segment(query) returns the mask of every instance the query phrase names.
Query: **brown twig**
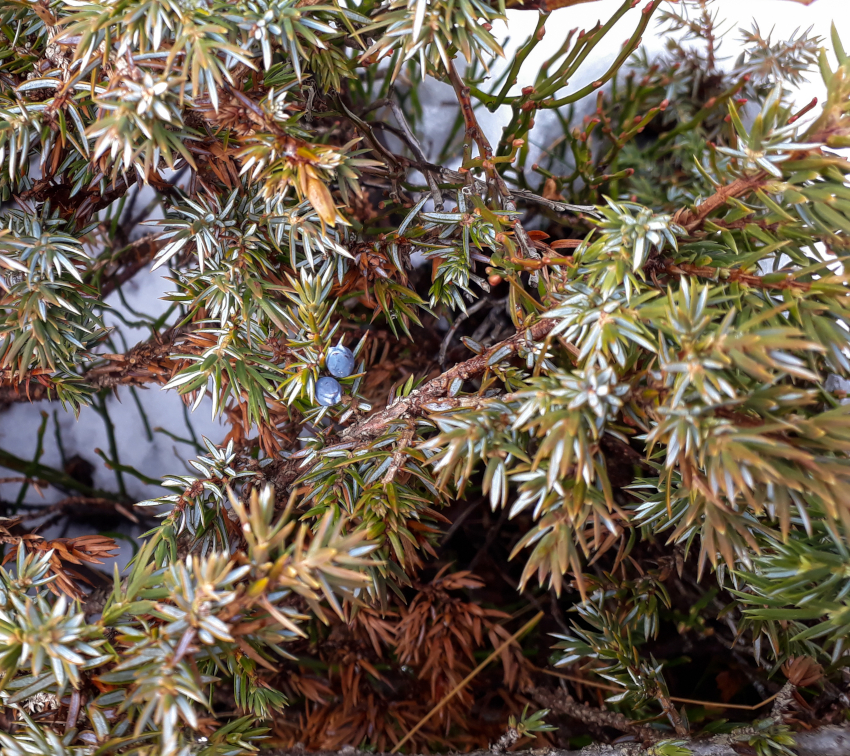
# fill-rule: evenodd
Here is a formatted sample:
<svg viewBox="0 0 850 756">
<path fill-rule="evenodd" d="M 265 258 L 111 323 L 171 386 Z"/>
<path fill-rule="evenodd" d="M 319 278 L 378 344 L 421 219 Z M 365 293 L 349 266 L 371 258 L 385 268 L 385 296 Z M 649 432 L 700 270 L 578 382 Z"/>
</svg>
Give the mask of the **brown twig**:
<svg viewBox="0 0 850 756">
<path fill-rule="evenodd" d="M 561 201 L 546 198 L 524 189 L 511 189 L 510 194 L 515 199 L 538 204 L 556 212 L 564 212 L 583 213 L 595 216 L 599 215 L 594 205 L 578 205 Z"/>
<path fill-rule="evenodd" d="M 645 742 L 653 742 L 663 737 L 663 733 L 650 727 L 633 722 L 621 713 L 593 707 L 585 703 L 576 702 L 565 690 L 551 691 L 539 688 L 533 688 L 532 695 L 538 704 L 554 712 L 600 728 L 609 727 L 621 732 L 635 735 Z"/>
<path fill-rule="evenodd" d="M 24 476 L 13 476 L 9 477 L 0 477 L 0 484 L 13 484 L 17 483 L 29 485 L 36 487 L 40 486 L 45 487 L 49 484 L 45 481 Z"/>
<path fill-rule="evenodd" d="M 413 439 L 415 434 L 415 427 L 411 426 L 402 433 L 397 443 L 390 466 L 382 479 L 383 486 L 391 484 L 402 467 L 406 458 L 405 451 Z"/>
<path fill-rule="evenodd" d="M 427 159 L 421 146 L 396 99 L 394 90 L 391 86 L 387 101 L 405 137 L 407 142 L 417 159 L 422 163 L 426 163 Z M 442 212 L 443 208 L 442 195 L 432 170 L 425 169 L 423 173 L 427 181 L 435 208 L 438 212 Z"/>
<path fill-rule="evenodd" d="M 767 180 L 767 175 L 762 172 L 753 176 L 737 179 L 729 184 L 719 187 L 714 194 L 704 200 L 693 210 L 683 209 L 677 212 L 674 217 L 674 222 L 682 226 L 690 236 L 699 231 L 710 214 L 724 205 L 728 200 L 745 195 L 763 186 Z"/>
<path fill-rule="evenodd" d="M 448 69 L 449 77 L 459 103 L 464 121 L 467 136 L 474 140 L 478 147 L 482 161 L 489 161 L 493 154 L 492 148 L 477 120 L 471 100 L 469 87 L 464 84 L 455 67 L 453 61 L 449 61 Z"/>
<path fill-rule="evenodd" d="M 700 266 L 684 263 L 675 263 L 671 260 L 666 260 L 664 269 L 668 273 L 674 275 L 684 275 L 693 276 L 715 280 L 720 279 L 726 282 L 737 282 L 751 287 L 772 290 L 783 290 L 792 289 L 800 291 L 808 291 L 811 287 L 811 283 L 794 280 L 790 274 L 786 279 L 779 281 L 766 281 L 760 276 L 746 273 L 738 269 L 726 269 L 707 266 Z"/>
<path fill-rule="evenodd" d="M 381 433 L 387 425 L 397 421 L 416 417 L 422 414 L 426 405 L 433 404 L 439 399 L 447 396 L 449 389 L 455 380 L 467 381 L 484 373 L 489 367 L 489 360 L 498 351 L 506 348 L 512 354 L 527 345 L 545 338 L 554 327 L 556 320 L 545 319 L 493 346 L 481 354 L 457 365 L 415 390 L 408 396 L 399 400 L 355 425 L 348 427 L 340 436 L 340 441 L 364 441 L 375 437 Z"/>
<path fill-rule="evenodd" d="M 157 241 L 154 234 L 148 234 L 134 241 L 109 258 L 97 262 L 90 272 L 89 280 L 98 278 L 103 282 L 100 288 L 100 298 L 104 299 L 125 283 L 131 279 L 151 262 L 157 253 L 162 248 L 163 243 Z"/>
<path fill-rule="evenodd" d="M 517 208 L 511 192 L 492 161 L 493 155 L 492 147 L 478 122 L 471 100 L 469 87 L 465 85 L 458 73 L 452 61 L 450 61 L 448 67 L 450 81 L 454 89 L 463 116 L 467 138 L 474 140 L 478 147 L 482 166 L 489 180 L 497 187 L 502 199 L 504 208 L 510 212 L 516 212 Z M 517 241 L 524 256 L 531 258 L 540 258 L 539 254 L 535 251 L 530 239 L 519 219 L 514 221 L 514 230 Z M 532 273 L 532 284 L 536 278 L 536 273 Z"/>
<path fill-rule="evenodd" d="M 655 696 L 662 708 L 664 714 L 673 726 L 676 733 L 679 737 L 687 737 L 689 734 L 689 730 L 675 706 L 672 700 L 660 687 L 656 685 L 655 692 Z"/>
<path fill-rule="evenodd" d="M 171 356 L 178 348 L 178 342 L 187 333 L 187 328 L 170 328 L 146 341 L 137 344 L 124 354 L 104 354 L 97 356 L 105 361 L 81 375 L 83 381 L 95 390 L 115 388 L 120 385 L 131 385 L 138 386 L 153 382 L 166 383 L 176 366 Z M 9 371 L 0 370 L 0 404 L 28 401 L 33 402 L 57 398 L 55 391 L 50 391 L 50 384 L 31 380 L 9 386 Z M 190 354 L 193 348 L 189 347 L 185 351 Z M 8 384 L 2 385 L 5 378 Z"/>
<path fill-rule="evenodd" d="M 793 733 L 795 752 L 800 756 L 846 756 L 850 750 L 850 728 L 830 725 L 807 731 Z M 686 741 L 685 745 L 692 756 L 738 756 L 742 753 L 741 746 L 746 746 L 747 727 L 732 733 L 705 738 L 693 738 Z M 511 752 L 514 756 L 588 756 L 593 753 L 604 754 L 608 756 L 648 756 L 649 750 L 635 742 L 623 742 L 597 747 L 593 750 L 572 750 L 552 748 Z M 349 748 L 338 751 L 323 750 L 310 752 L 312 756 L 390 756 Z M 304 756 L 308 752 L 301 748 L 263 750 L 264 756 Z M 472 751 L 468 756 L 493 756 L 489 750 Z"/>
<path fill-rule="evenodd" d="M 125 194 L 137 181 L 137 174 L 133 172 L 126 175 L 121 175 L 111 182 L 107 182 L 108 189 L 101 191 L 102 174 L 96 175 L 87 187 L 73 195 L 70 194 L 70 185 L 59 183 L 52 177 L 47 177 L 37 180 L 32 187 L 20 195 L 21 200 L 27 202 L 41 202 L 50 201 L 57 206 L 64 217 L 75 217 L 78 229 L 83 227 L 93 214 L 111 204 Z"/>
<path fill-rule="evenodd" d="M 428 413 L 463 405 L 467 406 L 470 402 L 462 402 L 457 398 L 448 397 L 449 389 L 456 380 L 467 381 L 479 376 L 489 369 L 489 359 L 498 351 L 505 348 L 509 350 L 503 359 L 530 343 L 544 339 L 554 327 L 556 320 L 547 319 L 539 321 L 528 328 L 493 346 L 481 354 L 456 365 L 409 394 L 344 430 L 336 442 L 327 448 L 353 448 L 368 442 L 379 435 L 391 424 L 413 420 Z M 280 501 L 286 501 L 288 488 L 310 470 L 303 466 L 298 457 L 278 459 L 262 468 L 246 459 L 244 466 L 259 473 L 258 481 L 264 481 L 273 485 Z M 251 482 L 242 489 L 241 498 L 246 499 L 252 487 Z M 463 397 L 473 402 L 486 402 L 485 398 Z"/>
</svg>

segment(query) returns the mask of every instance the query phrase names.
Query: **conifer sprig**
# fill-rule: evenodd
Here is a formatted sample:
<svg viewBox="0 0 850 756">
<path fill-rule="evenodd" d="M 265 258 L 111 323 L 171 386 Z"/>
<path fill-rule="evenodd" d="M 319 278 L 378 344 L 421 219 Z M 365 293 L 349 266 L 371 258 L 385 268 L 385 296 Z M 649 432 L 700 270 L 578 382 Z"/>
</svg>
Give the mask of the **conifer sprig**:
<svg viewBox="0 0 850 756">
<path fill-rule="evenodd" d="M 522 6 L 539 14 L 536 29 L 505 62 L 497 25 L 512 23 L 505 4 L 474 0 L 236 0 L 0 0 L 0 286 L 0 404 L 54 399 L 105 419 L 117 491 L 105 490 L 68 459 L 65 471 L 43 464 L 48 415 L 38 428 L 34 459 L 0 449 L 19 493 L 0 525 L 0 707 L 2 756 L 37 753 L 238 756 L 269 746 L 390 750 L 504 749 L 526 737 L 554 745 L 552 714 L 526 710 L 540 692 L 539 668 L 605 691 L 611 713 L 570 701 L 551 709 L 576 733 L 606 740 L 610 726 L 643 739 L 632 750 L 686 756 L 702 736 L 765 756 L 789 753 L 799 729 L 827 738 L 847 710 L 850 407 L 842 389 L 850 371 L 850 189 L 850 59 L 834 31 L 828 47 L 808 30 L 781 41 L 748 26 L 737 61 L 723 64 L 721 26 L 710 0 L 627 2 L 592 29 L 562 35 L 538 70 L 532 64 L 560 2 Z M 130 502 L 124 476 L 151 479 L 122 461 L 106 399 L 150 384 L 195 410 L 205 403 L 229 427 L 224 439 L 202 439 L 188 472 L 164 476 L 165 495 Z M 732 645 L 736 661 L 709 669 L 727 704 L 750 684 L 773 692 L 773 707 L 748 724 L 718 722 L 691 657 Z M 130 309 L 122 286 L 154 270 L 170 282 L 164 315 Z M 127 569 L 98 570 L 118 549 L 108 518 L 139 521 L 146 530 Z M 425 77 L 446 81 L 456 101 L 434 145 Z M 827 93 L 823 104 L 795 105 L 790 88 L 816 67 Z M 511 623 L 532 605 L 546 615 L 546 631 L 515 641 Z M 39 532 L 85 512 L 99 534 L 49 537 Z M 651 59 L 639 43 L 655 18 L 672 37 L 664 54 Z M 622 18 L 632 26 L 629 39 L 605 62 L 603 41 Z M 487 134 L 481 107 L 508 116 L 502 135 Z M 42 511 L 26 495 L 51 486 L 63 498 Z M 536 121 L 538 110 L 550 110 L 559 125 L 551 144 Z M 582 88 L 570 83 L 596 57 L 602 74 Z M 126 347 L 130 328 L 145 337 Z"/>
</svg>

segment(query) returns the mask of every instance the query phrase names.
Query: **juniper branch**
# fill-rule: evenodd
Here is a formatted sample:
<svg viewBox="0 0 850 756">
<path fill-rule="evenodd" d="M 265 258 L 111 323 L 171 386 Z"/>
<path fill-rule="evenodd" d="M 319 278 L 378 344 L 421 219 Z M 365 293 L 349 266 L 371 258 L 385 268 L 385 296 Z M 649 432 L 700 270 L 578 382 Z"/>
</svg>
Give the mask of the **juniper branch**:
<svg viewBox="0 0 850 756">
<path fill-rule="evenodd" d="M 841 726 L 825 726 L 813 730 L 794 733 L 794 749 L 798 756 L 845 756 L 850 745 L 850 730 Z M 517 756 L 590 756 L 594 754 L 604 754 L 608 756 L 652 756 L 652 746 L 646 747 L 634 741 L 609 745 L 592 745 L 580 750 L 568 750 L 550 747 L 521 751 L 512 751 Z M 731 734 L 702 739 L 675 739 L 693 756 L 740 756 L 740 746 L 747 747 L 745 739 L 741 744 L 735 737 L 745 738 L 748 732 L 744 729 Z M 366 752 L 350 748 L 339 751 L 318 750 L 309 752 L 315 756 L 365 756 Z M 302 756 L 306 751 L 295 749 L 273 749 L 265 752 L 265 756 Z M 487 756 L 492 753 L 488 750 L 471 751 L 469 756 Z"/>
<path fill-rule="evenodd" d="M 506 349 L 512 353 L 522 347 L 544 339 L 554 327 L 554 323 L 541 319 L 528 328 L 493 346 L 481 354 L 456 365 L 412 392 L 409 396 L 398 400 L 362 421 L 345 429 L 340 435 L 340 442 L 356 441 L 363 442 L 379 435 L 391 423 L 415 418 L 423 413 L 428 405 L 433 405 L 448 394 L 450 387 L 455 380 L 467 381 L 482 375 L 489 367 L 489 359 L 498 351 Z"/>
</svg>

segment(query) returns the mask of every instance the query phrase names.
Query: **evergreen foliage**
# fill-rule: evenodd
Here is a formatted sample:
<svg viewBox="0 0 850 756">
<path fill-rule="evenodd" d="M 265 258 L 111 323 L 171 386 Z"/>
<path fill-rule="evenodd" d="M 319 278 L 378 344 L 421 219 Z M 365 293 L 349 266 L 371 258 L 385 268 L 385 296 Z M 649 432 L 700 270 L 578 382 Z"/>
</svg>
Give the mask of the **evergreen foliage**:
<svg viewBox="0 0 850 756">
<path fill-rule="evenodd" d="M 795 732 L 841 722 L 848 717 L 850 602 L 850 407 L 842 388 L 850 372 L 850 185 L 850 60 L 836 31 L 828 43 L 805 32 L 777 42 L 752 25 L 737 61 L 722 59 L 720 23 L 709 0 L 624 2 L 609 21 L 561 40 L 538 72 L 525 65 L 559 3 L 525 3 L 538 27 L 506 62 L 492 27 L 513 17 L 506 0 L 0 0 L 0 403 L 58 400 L 68 412 L 99 412 L 108 426 L 115 491 L 0 449 L 21 496 L 4 504 L 0 582 L 0 755 L 235 756 L 274 747 L 446 750 L 492 746 L 494 754 L 530 741 L 567 747 L 633 734 L 647 753 L 686 755 L 697 738 L 719 733 L 759 756 L 792 753 Z M 123 476 L 147 477 L 120 462 L 106 399 L 150 385 L 173 391 L 193 410 L 208 406 L 230 426 L 226 438 L 201 444 L 190 474 L 167 475 L 161 497 L 132 502 Z M 157 268 L 170 271 L 166 314 L 133 313 L 151 337 L 123 350 L 105 298 Z M 37 531 L 85 511 L 147 524 L 130 565 L 110 576 L 96 568 L 118 550 L 114 532 L 47 539 Z M 421 145 L 429 76 L 457 100 L 443 145 Z M 634 30 L 599 81 L 571 84 L 620 18 Z M 794 112 L 791 90 L 809 71 L 823 79 L 827 99 Z M 653 59 L 639 44 L 656 21 L 670 34 L 666 52 Z M 478 121 L 485 110 L 510 114 L 501 137 L 492 143 Z M 52 486 L 66 498 L 39 510 L 25 496 Z M 546 614 L 535 632 L 516 638 L 527 608 Z M 554 691 L 553 674 L 569 678 L 586 706 Z M 146 209 L 136 207 L 143 189 L 155 198 Z M 42 451 L 49 416 L 36 431 Z"/>
</svg>

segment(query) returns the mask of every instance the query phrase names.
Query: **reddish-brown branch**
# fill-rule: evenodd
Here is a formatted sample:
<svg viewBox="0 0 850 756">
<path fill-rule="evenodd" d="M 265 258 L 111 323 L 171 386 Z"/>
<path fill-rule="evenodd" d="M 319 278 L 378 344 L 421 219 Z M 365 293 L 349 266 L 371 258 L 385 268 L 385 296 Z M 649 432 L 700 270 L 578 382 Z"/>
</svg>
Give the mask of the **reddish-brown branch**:
<svg viewBox="0 0 850 756">
<path fill-rule="evenodd" d="M 135 184 L 136 178 L 135 174 L 131 174 L 128 180 L 121 177 L 111 184 L 105 192 L 101 193 L 98 181 L 72 195 L 70 185 L 58 182 L 52 177 L 43 178 L 36 181 L 32 187 L 20 195 L 20 199 L 26 202 L 43 202 L 50 201 L 52 205 L 58 208 L 63 217 L 68 218 L 75 216 L 78 228 L 83 226 L 91 217 L 93 213 L 124 195 L 131 186 Z"/>
<path fill-rule="evenodd" d="M 82 374 L 82 380 L 95 390 L 115 388 L 120 385 L 142 385 L 153 382 L 166 383 L 173 373 L 176 364 L 170 356 L 177 350 L 179 341 L 187 329 L 168 329 L 168 330 L 134 346 L 126 354 L 106 354 L 98 356 L 106 362 Z M 51 391 L 49 382 L 30 380 L 12 385 L 1 383 L 9 372 L 0 370 L 0 404 L 28 401 L 33 402 L 57 398 L 55 391 Z M 193 351 L 190 346 L 182 351 L 189 353 Z"/>
<path fill-rule="evenodd" d="M 746 273 L 738 269 L 726 269 L 682 263 L 677 264 L 669 260 L 665 264 L 665 271 L 672 275 L 686 275 L 726 282 L 736 282 L 755 288 L 771 290 L 784 290 L 791 289 L 801 291 L 808 291 L 811 287 L 811 283 L 794 280 L 790 274 L 787 278 L 780 281 L 766 281 L 760 276 Z"/>
<path fill-rule="evenodd" d="M 185 329 L 170 329 L 161 334 L 157 334 L 150 340 L 136 345 L 124 354 L 114 354 L 102 355 L 108 363 L 89 370 L 84 377 L 87 383 L 96 389 L 113 388 L 119 385 L 137 385 L 153 382 L 165 383 L 171 376 L 175 366 L 171 356 L 176 350 L 177 343 L 186 332 Z"/>
<path fill-rule="evenodd" d="M 719 187 L 716 192 L 698 205 L 694 210 L 682 209 L 675 214 L 674 221 L 685 229 L 691 235 L 700 229 L 710 214 L 724 205 L 728 200 L 746 195 L 764 185 L 767 180 L 766 174 L 761 173 L 754 176 L 738 179 L 726 185 Z"/>
<path fill-rule="evenodd" d="M 811 101 L 802 108 L 788 119 L 788 123 L 789 125 L 794 123 L 798 120 L 804 115 L 810 111 L 816 106 L 818 102 L 818 98 L 814 97 Z"/>
<path fill-rule="evenodd" d="M 356 445 L 366 443 L 380 435 L 391 424 L 415 419 L 438 407 L 442 399 L 446 400 L 451 386 L 457 380 L 467 381 L 482 375 L 488 368 L 489 359 L 498 351 L 506 348 L 510 351 L 505 355 L 514 354 L 523 346 L 530 342 L 543 340 L 554 327 L 557 321 L 553 319 L 545 319 L 493 346 L 485 352 L 461 363 L 426 383 L 406 397 L 399 400 L 344 430 L 340 435 L 337 443 Z M 281 502 L 287 501 L 287 489 L 300 477 L 309 471 L 309 467 L 300 467 L 298 459 L 280 459 L 260 469 L 256 464 L 246 460 L 246 468 L 259 471 L 265 481 L 272 483 Z M 250 486 L 246 486 L 241 497 L 246 498 L 250 492 Z M 445 409 L 450 407 L 450 399 Z"/>
<path fill-rule="evenodd" d="M 487 162 L 493 155 L 492 147 L 478 124 L 470 96 L 470 89 L 464 83 L 451 60 L 448 67 L 449 78 L 459 103 L 464 120 L 467 135 L 475 141 L 479 148 L 481 158 Z"/>
<path fill-rule="evenodd" d="M 447 396 L 451 385 L 458 379 L 465 381 L 478 377 L 488 369 L 490 359 L 496 352 L 507 348 L 510 354 L 516 353 L 520 348 L 532 342 L 545 338 L 554 327 L 557 321 L 550 319 L 543 319 L 530 327 L 495 345 L 483 353 L 456 365 L 412 392 L 409 396 L 399 400 L 362 421 L 344 430 L 340 437 L 340 442 L 368 440 L 377 436 L 390 424 L 422 415 L 426 409 L 426 405 L 430 405 Z"/>
<path fill-rule="evenodd" d="M 89 276 L 89 280 L 97 279 L 101 282 L 100 291 L 100 298 L 104 299 L 125 283 L 131 279 L 151 262 L 157 253 L 162 248 L 163 243 L 157 241 L 154 234 L 149 234 L 128 245 L 113 256 L 102 260 L 98 259 Z"/>
<path fill-rule="evenodd" d="M 635 723 L 622 714 L 609 710 L 592 707 L 585 703 L 577 702 L 563 690 L 552 691 L 537 687 L 531 692 L 537 703 L 555 713 L 564 715 L 599 729 L 609 728 L 637 736 L 644 742 L 653 742 L 661 738 L 660 731 L 645 725 Z"/>
</svg>

